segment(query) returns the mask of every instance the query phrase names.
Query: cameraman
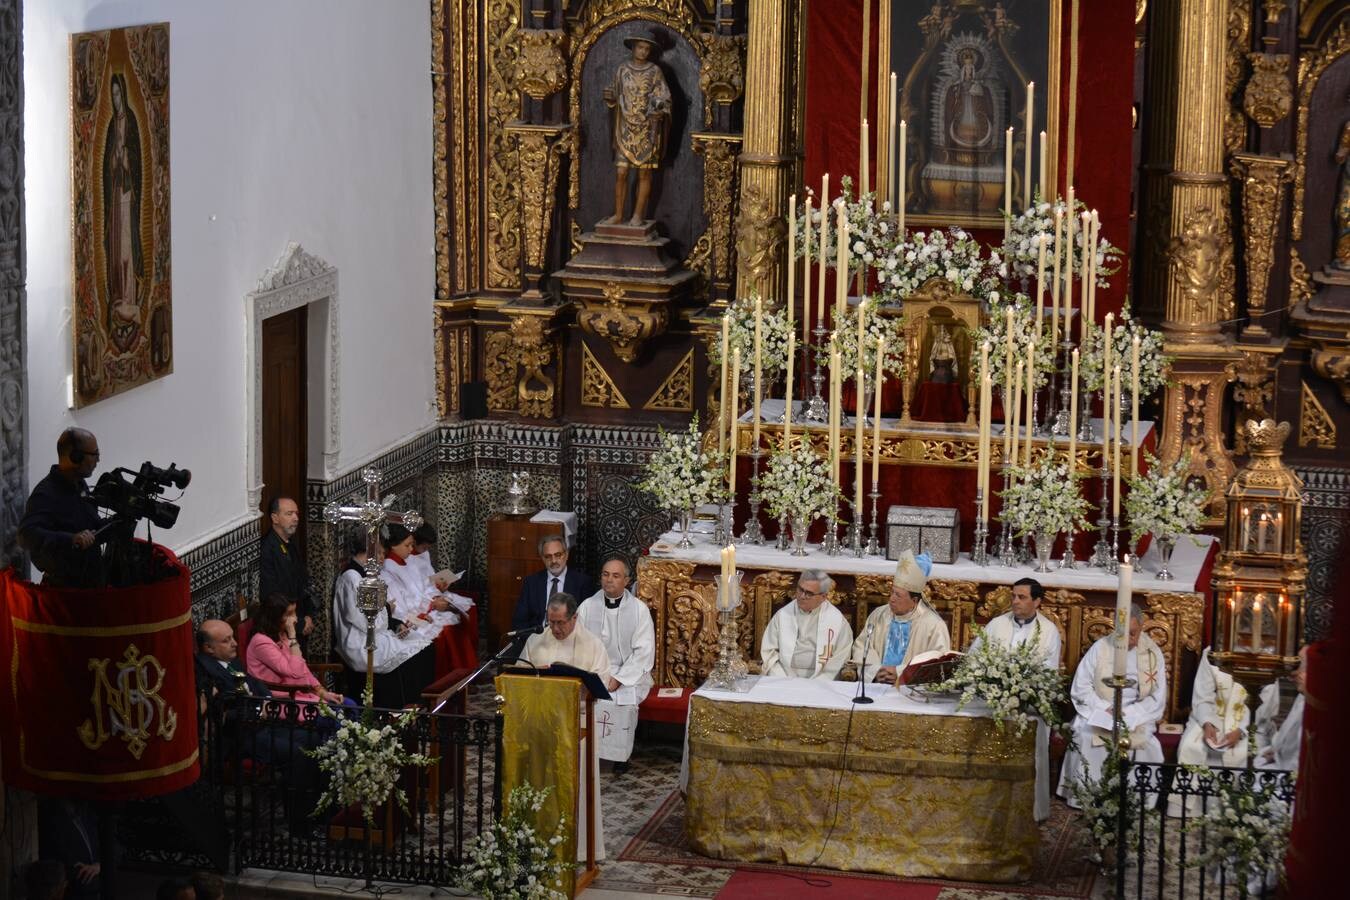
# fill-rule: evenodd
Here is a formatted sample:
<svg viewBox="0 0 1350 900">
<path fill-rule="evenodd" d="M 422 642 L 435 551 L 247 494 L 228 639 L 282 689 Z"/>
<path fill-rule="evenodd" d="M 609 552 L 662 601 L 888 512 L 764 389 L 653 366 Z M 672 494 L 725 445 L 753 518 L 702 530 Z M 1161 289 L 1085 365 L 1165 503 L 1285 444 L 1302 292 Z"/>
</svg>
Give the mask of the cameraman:
<svg viewBox="0 0 1350 900">
<path fill-rule="evenodd" d="M 63 431 L 57 442 L 58 462 L 36 486 L 28 499 L 18 534 L 19 544 L 31 554 L 34 565 L 44 573 L 43 584 L 61 587 L 97 587 L 105 583 L 102 560 L 96 541 L 96 533 L 104 523 L 97 514 L 86 480 L 98 465 L 100 453 L 96 436 L 86 429 L 71 427 Z"/>
</svg>

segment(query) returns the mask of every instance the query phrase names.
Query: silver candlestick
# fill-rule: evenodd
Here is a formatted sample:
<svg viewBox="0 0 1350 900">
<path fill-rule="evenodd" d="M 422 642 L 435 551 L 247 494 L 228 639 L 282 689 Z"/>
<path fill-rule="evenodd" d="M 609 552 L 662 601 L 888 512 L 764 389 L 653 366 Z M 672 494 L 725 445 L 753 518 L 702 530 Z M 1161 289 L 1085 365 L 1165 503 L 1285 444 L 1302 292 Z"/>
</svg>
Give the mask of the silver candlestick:
<svg viewBox="0 0 1350 900">
<path fill-rule="evenodd" d="M 811 398 L 804 406 L 803 417 L 804 421 L 823 423 L 828 420 L 828 412 L 825 401 L 822 395 L 822 389 L 825 379 L 821 358 L 826 332 L 822 322 L 818 321 L 817 325 L 813 332 L 815 339 L 815 358 L 811 380 L 813 387 L 813 392 Z M 809 347 L 805 352 L 809 353 Z"/>
<path fill-rule="evenodd" d="M 878 503 L 880 495 L 877 483 L 874 479 L 869 495 L 872 507 L 872 519 L 869 539 L 867 545 L 867 555 L 878 556 L 882 555 L 882 550 L 878 539 L 879 535 L 879 520 Z"/>
<path fill-rule="evenodd" d="M 983 566 L 988 565 L 987 528 L 987 523 L 981 512 L 983 508 L 983 490 L 977 490 L 975 501 L 976 519 L 974 538 L 972 548 L 972 560 L 976 565 Z"/>
<path fill-rule="evenodd" d="M 760 460 L 762 453 L 760 446 L 756 445 L 750 454 L 752 459 L 751 490 L 749 496 L 750 513 L 742 533 L 741 539 L 746 543 L 758 545 L 763 544 L 763 536 L 759 518 L 761 499 L 758 489 Z"/>
<path fill-rule="evenodd" d="M 1080 400 L 1083 405 L 1079 418 L 1079 428 L 1078 441 L 1085 443 L 1089 443 L 1096 440 L 1091 418 L 1091 397 L 1086 390 L 1080 394 Z"/>
<path fill-rule="evenodd" d="M 714 543 L 721 548 L 732 542 L 731 537 L 733 530 L 733 502 L 719 502 L 714 537 Z"/>
<path fill-rule="evenodd" d="M 838 515 L 836 510 L 827 517 L 827 527 L 822 545 L 823 551 L 830 556 L 836 556 L 841 553 L 842 547 L 838 537 Z"/>
<path fill-rule="evenodd" d="M 785 511 L 778 519 L 778 532 L 775 544 L 775 550 L 784 551 L 788 549 L 787 526 L 787 516 Z"/>
<path fill-rule="evenodd" d="M 1064 553 L 1060 563 L 1060 569 L 1075 569 L 1077 564 L 1073 548 L 1073 543 L 1075 535 L 1075 531 L 1071 523 L 1066 536 L 1066 545 Z"/>
<path fill-rule="evenodd" d="M 862 510 L 857 508 L 858 504 L 851 504 L 852 518 L 848 528 L 848 545 L 852 550 L 855 557 L 860 558 L 865 554 L 864 530 Z"/>
<path fill-rule="evenodd" d="M 1016 557 L 1014 548 L 1011 524 L 1006 520 L 1006 508 L 1000 516 L 1000 530 L 999 547 L 997 555 L 998 562 L 1005 567 L 1013 567 L 1016 563 Z M 1008 491 L 1010 484 L 1010 473 L 1004 470 L 1004 496 Z"/>
<path fill-rule="evenodd" d="M 1109 483 L 1110 471 L 1105 462 L 1105 455 L 1103 452 L 1103 464 L 1099 471 L 1102 484 L 1100 506 L 1100 512 L 1098 522 L 1099 540 L 1095 546 L 1093 556 L 1088 564 L 1099 568 L 1108 569 L 1112 561 L 1112 553 L 1107 541 L 1109 522 L 1107 511 L 1109 503 Z"/>
<path fill-rule="evenodd" d="M 1116 574 L 1119 570 L 1119 557 L 1120 525 L 1118 515 L 1113 515 L 1111 528 L 1110 561 L 1107 571 L 1112 574 Z"/>
</svg>

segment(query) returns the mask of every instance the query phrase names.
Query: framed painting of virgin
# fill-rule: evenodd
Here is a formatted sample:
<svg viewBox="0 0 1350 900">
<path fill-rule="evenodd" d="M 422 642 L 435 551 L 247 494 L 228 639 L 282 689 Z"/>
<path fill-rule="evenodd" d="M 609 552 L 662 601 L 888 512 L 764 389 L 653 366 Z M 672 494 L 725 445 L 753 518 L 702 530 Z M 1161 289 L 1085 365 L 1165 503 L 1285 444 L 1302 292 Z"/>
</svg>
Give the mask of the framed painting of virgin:
<svg viewBox="0 0 1350 900">
<path fill-rule="evenodd" d="M 73 345 L 74 401 L 79 408 L 172 372 L 169 128 L 169 24 L 162 23 L 74 35 L 70 38 L 72 143 Z"/>
<path fill-rule="evenodd" d="M 1007 133 L 1012 128 L 1012 211 L 1021 212 L 1023 196 L 1039 189 L 1040 155 L 1038 133 L 1047 132 L 1046 182 L 1055 184 L 1054 150 L 1059 134 L 1059 109 L 1061 0 L 882 0 L 882 57 L 897 76 L 897 118 L 906 121 L 905 205 L 907 221 L 917 224 L 1001 228 L 1003 211 L 1009 207 L 1005 192 Z M 1031 121 L 1028 129 L 1027 96 L 1033 82 Z M 899 156 L 899 147 L 891 148 L 892 160 Z M 1024 185 L 1026 172 L 1031 172 L 1031 185 Z"/>
</svg>

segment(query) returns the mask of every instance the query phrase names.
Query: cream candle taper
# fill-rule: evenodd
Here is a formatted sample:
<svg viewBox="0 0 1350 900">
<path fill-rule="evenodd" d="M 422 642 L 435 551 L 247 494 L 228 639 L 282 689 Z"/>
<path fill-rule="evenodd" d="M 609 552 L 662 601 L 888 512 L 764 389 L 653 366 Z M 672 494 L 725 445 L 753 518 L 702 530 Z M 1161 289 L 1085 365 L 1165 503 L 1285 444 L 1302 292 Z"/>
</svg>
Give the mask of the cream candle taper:
<svg viewBox="0 0 1350 900">
<path fill-rule="evenodd" d="M 803 300 L 802 305 L 802 344 L 804 351 L 810 347 L 810 327 L 811 318 L 810 314 L 812 289 L 811 270 L 812 238 L 813 229 L 812 222 L 812 198 L 808 192 L 805 203 L 803 243 L 804 257 L 802 289 Z"/>
<path fill-rule="evenodd" d="M 794 383 L 795 343 L 795 332 L 789 329 L 788 336 L 786 367 L 783 449 L 787 449 L 790 444 L 792 425 Z"/>
<path fill-rule="evenodd" d="M 1052 344 L 1058 345 L 1059 305 L 1061 293 L 1061 284 L 1062 238 L 1063 219 L 1062 210 L 1056 209 L 1054 216 L 1054 241 L 1052 295 L 1051 303 L 1052 311 Z M 1069 321 L 1066 309 L 1066 334 Z"/>
<path fill-rule="evenodd" d="M 827 243 L 826 239 L 830 216 L 828 211 L 832 208 L 829 203 L 829 173 L 825 173 L 822 178 L 821 197 L 820 201 L 821 221 L 819 237 L 818 293 L 817 322 L 820 327 L 824 327 L 825 323 L 826 297 L 826 276 L 827 268 L 826 261 Z"/>
<path fill-rule="evenodd" d="M 788 230 L 787 283 L 786 297 L 784 303 L 788 331 L 793 331 L 795 323 L 794 315 L 795 295 L 796 249 L 796 196 L 794 192 L 788 199 L 788 214 L 787 218 Z"/>
<path fill-rule="evenodd" d="M 865 117 L 861 123 L 860 154 L 860 188 L 858 199 L 860 200 L 870 191 L 870 158 L 869 135 L 869 123 Z"/>
<path fill-rule="evenodd" d="M 892 214 L 894 210 L 896 157 L 896 126 L 898 114 L 897 105 L 897 77 L 895 72 L 891 72 L 889 78 L 889 98 L 887 132 L 888 164 L 886 190 L 886 199 L 892 201 Z"/>
<path fill-rule="evenodd" d="M 841 200 L 836 202 L 837 226 L 836 281 L 836 321 L 841 320 L 847 305 L 849 262 L 849 229 L 844 202 Z"/>
<path fill-rule="evenodd" d="M 1080 290 L 1081 297 L 1080 302 L 1083 323 L 1080 333 L 1085 337 L 1087 324 L 1093 321 L 1093 312 L 1090 307 L 1090 265 L 1091 239 L 1090 214 L 1085 211 L 1079 216 L 1083 241 L 1080 262 L 1080 277 L 1081 281 Z"/>
<path fill-rule="evenodd" d="M 1035 398 L 1036 392 L 1035 363 L 1036 345 L 1034 341 L 1028 341 L 1026 345 L 1026 379 L 1025 420 L 1027 434 L 1024 446 L 1024 467 L 1029 467 L 1031 461 L 1032 433 L 1035 427 Z"/>
<path fill-rule="evenodd" d="M 1090 253 L 1091 273 L 1088 285 L 1088 307 L 1090 320 L 1095 321 L 1095 298 L 1097 286 L 1097 276 L 1099 267 L 1098 258 L 1098 249 L 1100 241 L 1100 223 L 1095 209 L 1091 214 L 1091 248 Z"/>
<path fill-rule="evenodd" d="M 1068 439 L 1069 437 L 1068 450 L 1069 471 L 1071 475 L 1075 472 L 1078 414 L 1078 388 L 1080 352 L 1076 346 L 1072 353 L 1071 360 L 1070 405 L 1069 409 L 1070 413 Z"/>
<path fill-rule="evenodd" d="M 727 383 L 730 352 L 729 339 L 730 314 L 723 314 L 722 323 L 720 352 L 721 358 L 719 389 L 720 406 L 718 420 L 718 453 L 719 459 L 723 458 L 726 450 L 726 434 L 730 411 L 727 396 Z"/>
<path fill-rule="evenodd" d="M 1131 417 L 1132 415 L 1130 452 L 1131 464 L 1131 475 L 1137 477 L 1140 451 L 1139 444 L 1140 366 L 1141 338 L 1137 334 L 1132 338 L 1131 355 Z"/>
<path fill-rule="evenodd" d="M 1039 176 L 1037 186 L 1043 201 L 1052 196 L 1054 192 L 1048 188 L 1048 163 L 1047 140 L 1047 132 L 1043 130 L 1039 133 Z"/>
<path fill-rule="evenodd" d="M 1105 319 L 1103 327 L 1103 345 L 1102 356 L 1103 390 L 1105 391 L 1109 386 L 1107 378 L 1111 369 L 1113 353 L 1113 327 L 1114 313 L 1108 313 Z"/>
<path fill-rule="evenodd" d="M 1133 567 L 1130 562 L 1121 562 L 1118 569 L 1118 584 L 1113 635 L 1113 658 L 1112 673 L 1115 678 L 1124 678 L 1126 673 L 1132 597 L 1132 583 Z"/>
<path fill-rule="evenodd" d="M 1012 185 L 1013 157 L 1013 127 L 1007 127 L 1005 134 L 1005 168 L 1003 208 L 1005 227 L 1005 233 L 1004 238 L 1006 242 L 1010 236 L 1011 220 L 1013 202 Z"/>
<path fill-rule="evenodd" d="M 1035 133 L 1034 126 L 1034 105 L 1035 83 L 1030 81 L 1027 86 L 1025 117 L 1024 161 L 1022 206 L 1024 210 L 1030 207 L 1032 198 L 1031 183 L 1033 147 L 1032 138 Z"/>
<path fill-rule="evenodd" d="M 1038 237 L 1037 297 L 1036 309 L 1035 335 L 1038 341 L 1042 337 L 1045 292 L 1044 291 L 1044 279 L 1046 267 L 1046 247 L 1048 236 L 1042 231 Z"/>
<path fill-rule="evenodd" d="M 981 467 L 982 501 L 980 517 L 988 522 L 990 497 L 991 441 L 992 392 L 992 379 L 990 373 L 986 370 L 981 377 L 982 403 L 984 420 L 983 435 L 981 443 Z"/>
<path fill-rule="evenodd" d="M 885 378 L 883 366 L 886 346 L 886 342 L 884 338 L 878 340 L 876 355 L 876 365 L 874 379 L 874 393 L 872 473 L 872 482 L 874 486 L 878 483 L 881 440 L 881 427 L 882 393 Z"/>
<path fill-rule="evenodd" d="M 1011 459 L 1011 435 L 1010 424 L 1012 420 L 1014 373 L 1013 363 L 1014 349 L 1013 329 L 1014 321 L 1013 309 L 1010 303 L 1006 310 L 1005 327 L 1005 358 L 1003 395 L 1002 399 L 1004 426 L 1004 448 L 1003 462 L 1006 466 Z"/>
<path fill-rule="evenodd" d="M 739 417 L 738 405 L 739 380 L 741 359 L 740 348 L 735 348 L 732 359 L 731 395 L 729 403 L 730 417 L 730 426 L 728 448 L 729 464 L 728 487 L 731 498 L 734 504 L 736 479 L 737 422 Z"/>
<path fill-rule="evenodd" d="M 1120 511 L 1121 440 L 1121 425 L 1119 403 L 1121 384 L 1121 369 L 1119 365 L 1114 367 L 1112 376 L 1114 385 L 1115 423 L 1115 437 L 1113 458 L 1112 499 L 1112 505 L 1113 519 L 1119 517 Z"/>
<path fill-rule="evenodd" d="M 754 353 L 753 372 L 752 452 L 757 452 L 760 446 L 761 428 L 762 382 L 762 299 L 757 297 L 754 306 L 754 326 L 753 349 Z"/>
<path fill-rule="evenodd" d="M 855 374 L 857 389 L 857 396 L 855 405 L 854 466 L 855 483 L 853 519 L 861 523 L 862 518 L 864 486 L 864 477 L 866 456 L 864 451 L 866 406 L 863 391 L 864 376 L 863 355 L 860 349 L 859 362 Z"/>
<path fill-rule="evenodd" d="M 905 210 L 907 199 L 906 195 L 907 163 L 907 122 L 901 119 L 899 129 L 899 163 L 898 186 L 898 234 L 903 239 L 905 232 Z"/>
<path fill-rule="evenodd" d="M 1019 459 L 1021 436 L 1020 432 L 1021 420 L 1020 413 L 1021 409 L 1022 381 L 1025 363 L 1019 360 L 1014 369 L 1012 404 L 1013 408 L 1011 425 L 1012 435 L 1012 443 L 1011 454 L 1005 465 L 1015 466 L 1019 465 Z"/>
</svg>

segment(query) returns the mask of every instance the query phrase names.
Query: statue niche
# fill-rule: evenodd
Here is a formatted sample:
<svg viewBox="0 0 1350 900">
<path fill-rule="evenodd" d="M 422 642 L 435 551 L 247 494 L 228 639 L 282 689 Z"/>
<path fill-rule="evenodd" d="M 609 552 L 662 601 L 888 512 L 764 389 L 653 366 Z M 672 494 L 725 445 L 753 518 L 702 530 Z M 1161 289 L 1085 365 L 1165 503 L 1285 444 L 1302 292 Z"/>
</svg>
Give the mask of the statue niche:
<svg viewBox="0 0 1350 900">
<path fill-rule="evenodd" d="M 672 305 L 688 295 L 697 276 L 680 263 L 703 228 L 701 171 L 689 140 L 690 110 L 702 108 L 698 85 L 699 59 L 687 41 L 672 30 L 642 19 L 614 25 L 597 39 L 582 64 L 580 86 L 581 129 L 579 151 L 580 189 L 573 220 L 581 225 L 580 248 L 557 275 L 565 297 L 578 305 L 577 320 L 582 329 L 609 342 L 617 358 L 633 363 L 645 342 L 666 330 Z"/>
</svg>

